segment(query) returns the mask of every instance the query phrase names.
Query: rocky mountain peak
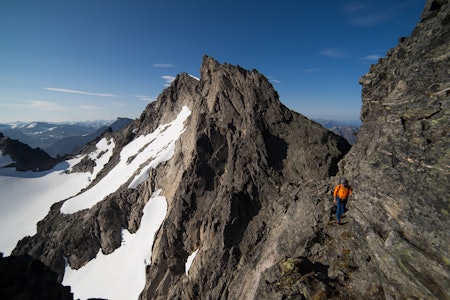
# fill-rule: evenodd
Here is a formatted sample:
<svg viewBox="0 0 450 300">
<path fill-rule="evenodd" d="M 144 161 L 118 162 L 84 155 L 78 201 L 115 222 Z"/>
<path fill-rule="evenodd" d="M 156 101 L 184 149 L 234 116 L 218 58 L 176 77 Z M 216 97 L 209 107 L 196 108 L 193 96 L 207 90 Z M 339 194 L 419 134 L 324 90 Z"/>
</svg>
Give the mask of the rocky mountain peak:
<svg viewBox="0 0 450 300">
<path fill-rule="evenodd" d="M 28 254 L 41 260 L 62 278 L 67 263 L 73 269 L 80 269 L 97 255 L 110 255 L 123 246 L 123 231 L 131 235 L 141 230 L 144 207 L 151 202 L 155 191 L 164 196 L 164 219 L 152 239 L 141 240 L 141 244 L 152 243 L 151 259 L 139 263 L 146 277 L 139 299 L 414 299 L 448 299 L 450 294 L 448 210 L 449 187 L 449 59 L 449 0 L 428 0 L 419 23 L 411 36 L 403 39 L 361 78 L 362 94 L 361 126 L 357 141 L 351 149 L 345 140 L 284 106 L 268 80 L 257 71 L 220 63 L 207 55 L 202 60 L 200 80 L 182 72 L 161 94 L 156 101 L 148 105 L 140 117 L 121 131 L 108 133 L 102 140 L 112 152 L 109 160 L 89 186 L 79 194 L 87 193 L 111 174 L 116 178 L 127 174 L 115 173 L 117 166 L 128 167 L 139 157 L 139 163 L 122 185 L 90 207 L 71 213 L 62 213 L 62 207 L 73 199 L 63 199 L 52 206 L 47 216 L 38 223 L 36 235 L 22 239 L 12 254 Z M 348 178 L 354 190 L 343 225 L 335 225 L 332 215 L 331 190 L 342 176 Z M 165 133 L 181 115 L 183 122 L 179 137 L 159 152 L 173 146 L 170 158 L 154 165 L 154 154 L 142 159 L 152 142 Z M 106 150 L 79 162 L 95 168 L 93 161 L 101 157 Z M 97 144 L 85 149 L 93 153 Z"/>
<path fill-rule="evenodd" d="M 108 255 L 121 245 L 121 229 L 125 228 L 132 233 L 139 229 L 143 208 L 154 191 L 160 188 L 168 203 L 167 214 L 155 238 L 152 253 L 152 263 L 147 269 L 147 285 L 142 294 L 144 298 L 171 297 L 185 288 L 184 265 L 190 253 L 198 248 L 201 257 L 190 274 L 205 288 L 212 284 L 218 286 L 205 294 L 216 298 L 226 286 L 230 286 L 239 261 L 244 260 L 256 250 L 250 244 L 259 243 L 268 227 L 276 226 L 277 220 L 271 211 L 282 211 L 300 198 L 299 191 L 311 189 L 311 182 L 324 180 L 338 171 L 337 162 L 351 149 L 346 140 L 284 106 L 269 81 L 260 73 L 227 64 L 221 64 L 212 58 L 204 56 L 200 81 L 185 73 L 180 74 L 161 94 L 156 101 L 148 105 L 140 117 L 121 131 L 108 133 L 105 138 L 115 145 L 111 158 L 88 189 L 98 184 L 125 158 L 129 164 L 135 157 L 123 158 L 123 148 L 158 130 L 162 132 L 182 112 L 188 112 L 182 135 L 176 145 L 171 159 L 148 171 L 148 178 L 137 186 L 130 188 L 130 180 L 89 209 L 82 210 L 72 214 L 61 214 L 61 202 L 54 205 L 46 218 L 39 223 L 37 234 L 19 242 L 14 254 L 28 253 L 42 260 L 63 278 L 64 256 L 72 268 L 79 268 L 95 257 L 99 250 Z M 74 170 L 92 170 L 94 165 L 91 158 L 80 161 L 85 167 L 74 167 Z M 221 265 L 213 274 L 208 274 L 211 263 Z M 94 152 L 95 144 L 85 150 Z M 251 292 L 257 288 L 249 281 Z M 262 251 L 263 242 L 257 247 Z M 148 157 L 148 165 L 154 157 Z M 281 252 L 275 256 L 280 257 L 285 253 Z"/>
</svg>

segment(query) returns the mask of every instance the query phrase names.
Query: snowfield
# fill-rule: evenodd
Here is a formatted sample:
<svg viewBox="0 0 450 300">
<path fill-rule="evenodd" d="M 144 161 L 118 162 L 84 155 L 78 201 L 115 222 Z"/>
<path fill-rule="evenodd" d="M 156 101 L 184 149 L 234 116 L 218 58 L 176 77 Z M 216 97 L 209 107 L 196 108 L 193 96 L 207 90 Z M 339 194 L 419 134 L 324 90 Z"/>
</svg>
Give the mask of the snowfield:
<svg viewBox="0 0 450 300">
<path fill-rule="evenodd" d="M 65 174 L 64 172 L 77 163 L 81 158 L 77 158 L 69 161 L 58 164 L 55 168 L 50 171 L 42 172 L 19 172 L 15 171 L 10 168 L 0 168 L 0 251 L 9 256 L 19 240 L 26 236 L 36 234 L 36 223 L 46 216 L 51 205 L 57 202 L 77 194 L 81 189 L 86 187 L 89 183 L 89 178 L 88 174 L 84 173 Z"/>
<path fill-rule="evenodd" d="M 108 255 L 104 255 L 100 250 L 95 258 L 78 270 L 71 269 L 67 264 L 64 277 L 62 284 L 67 286 L 70 285 L 75 298 L 85 299 L 90 298 L 102 298 L 111 300 L 136 299 L 142 291 L 145 285 L 145 268 L 149 264 L 150 260 L 154 236 L 165 218 L 167 207 L 167 203 L 165 197 L 159 195 L 161 189 L 154 193 L 145 206 L 143 212 L 144 212 L 139 229 L 136 233 L 131 234 L 125 229 L 122 230 L 122 245 L 112 253 Z"/>
<path fill-rule="evenodd" d="M 184 122 L 190 114 L 190 110 L 186 107 L 182 107 L 184 108 L 174 121 L 166 125 L 160 125 L 153 133 L 143 136 L 138 137 L 123 148 L 120 154 L 120 162 L 96 185 L 85 192 L 72 198 L 65 202 L 61 208 L 61 212 L 65 214 L 71 214 L 83 209 L 88 209 L 109 195 L 117 190 L 133 176 L 140 169 L 139 175 L 135 177 L 129 187 L 134 188 L 148 178 L 148 170 L 157 166 L 162 162 L 169 160 L 174 155 L 175 143 L 184 131 Z M 140 170 L 141 165 L 145 163 L 147 164 Z"/>
<path fill-rule="evenodd" d="M 60 163 L 54 169 L 43 172 L 19 172 L 3 167 L 11 162 L 11 157 L 0 155 L 0 251 L 9 256 L 19 240 L 26 236 L 36 234 L 36 223 L 44 218 L 52 204 L 67 199 L 61 207 L 61 212 L 67 214 L 90 208 L 130 180 L 129 188 L 134 188 L 147 179 L 149 170 L 172 158 L 175 148 L 175 144 L 185 130 L 184 124 L 191 112 L 188 107 L 184 107 L 172 123 L 159 126 L 153 133 L 138 137 L 121 150 L 119 163 L 103 178 L 94 186 L 82 193 L 79 192 L 88 186 L 109 160 L 113 152 L 115 145 L 113 140 L 102 139 L 96 145 L 97 149 L 88 156 L 97 163 L 92 173 L 77 173 L 67 174 L 66 172 L 84 158 L 82 156 Z M 154 236 L 166 216 L 167 204 L 165 197 L 159 194 L 165 191 L 157 190 L 145 205 L 139 230 L 133 235 L 123 228 L 121 246 L 109 255 L 105 255 L 99 250 L 97 257 L 78 270 L 72 270 L 67 264 L 63 281 L 63 285 L 70 285 L 75 298 L 84 299 L 98 297 L 112 299 L 137 299 L 145 285 L 145 270 L 150 261 Z M 185 266 L 187 273 L 197 252 L 194 252 Z"/>
<path fill-rule="evenodd" d="M 20 172 L 16 171 L 11 168 L 0 168 L 0 251 L 9 256 L 19 240 L 26 236 L 30 236 L 36 234 L 36 223 L 46 216 L 52 204 L 76 195 L 82 189 L 88 186 L 98 173 L 109 160 L 112 154 L 114 146 L 114 142 L 109 142 L 104 138 L 96 144 L 97 149 L 88 156 L 96 162 L 93 173 L 77 173 L 67 174 L 66 171 L 69 170 L 81 160 L 83 156 L 78 157 L 61 163 L 55 166 L 52 170 L 40 172 Z M 8 156 L 0 156 L 0 161 L 7 161 Z"/>
</svg>

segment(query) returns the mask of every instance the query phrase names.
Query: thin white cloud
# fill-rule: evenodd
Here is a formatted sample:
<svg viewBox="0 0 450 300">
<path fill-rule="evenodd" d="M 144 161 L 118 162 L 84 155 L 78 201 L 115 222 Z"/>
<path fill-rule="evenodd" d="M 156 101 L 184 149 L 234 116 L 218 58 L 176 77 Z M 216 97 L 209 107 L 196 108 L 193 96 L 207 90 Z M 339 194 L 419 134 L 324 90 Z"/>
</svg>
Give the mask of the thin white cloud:
<svg viewBox="0 0 450 300">
<path fill-rule="evenodd" d="M 370 54 L 372 55 L 367 55 L 362 58 L 362 60 L 373 60 L 375 61 L 382 57 L 381 55 L 375 54 Z"/>
<path fill-rule="evenodd" d="M 399 2 L 393 1 L 386 6 L 374 5 L 377 3 L 365 3 L 357 1 L 352 2 L 348 2 L 343 6 L 343 10 L 349 18 L 349 23 L 356 26 L 363 27 L 370 27 L 379 25 L 388 22 L 403 13 L 404 9 L 406 8 L 415 2 L 415 0 L 410 1 L 405 1 Z"/>
<path fill-rule="evenodd" d="M 115 101 L 111 102 L 112 105 L 117 106 L 125 106 L 125 104 L 121 102 Z"/>
<path fill-rule="evenodd" d="M 36 101 L 30 100 L 32 101 L 25 101 L 25 103 L 29 103 L 24 106 L 27 107 L 41 110 L 48 111 L 63 111 L 66 109 L 58 103 L 54 102 L 44 101 Z"/>
<path fill-rule="evenodd" d="M 343 8 L 344 12 L 347 13 L 353 13 L 362 9 L 368 6 L 368 5 L 369 4 L 360 2 L 354 1 L 352 2 L 350 2 L 344 3 Z"/>
<path fill-rule="evenodd" d="M 175 66 L 174 64 L 162 63 L 157 63 L 152 65 L 154 66 L 152 67 L 159 68 L 171 68 Z"/>
<path fill-rule="evenodd" d="M 268 76 L 269 81 L 275 83 L 282 83 L 280 80 L 276 79 L 276 76 Z"/>
<path fill-rule="evenodd" d="M 340 58 L 344 56 L 344 54 L 342 50 L 338 49 L 334 49 L 330 48 L 331 49 L 325 49 L 320 52 L 321 55 L 334 58 Z"/>
<path fill-rule="evenodd" d="M 23 108 L 27 109 L 31 108 L 40 110 L 53 111 L 62 111 L 66 109 L 58 103 L 54 102 L 44 101 L 31 100 L 27 100 L 20 103 L 0 103 L 0 107 L 13 108 Z"/>
<path fill-rule="evenodd" d="M 168 75 L 165 75 L 160 77 L 164 79 L 166 83 L 163 85 L 167 87 L 173 82 L 176 77 Z"/>
<path fill-rule="evenodd" d="M 99 107 L 87 105 L 80 105 L 80 108 L 84 110 L 98 110 L 101 108 Z"/>
<path fill-rule="evenodd" d="M 133 95 L 133 97 L 137 98 L 144 101 L 151 102 L 155 101 L 157 99 L 148 96 L 142 95 Z"/>
<path fill-rule="evenodd" d="M 77 90 L 68 89 L 58 88 L 43 88 L 46 90 L 53 91 L 57 92 L 70 93 L 78 94 L 95 96 L 106 97 L 117 97 L 117 96 L 113 94 L 103 93 L 95 93 Z"/>
<path fill-rule="evenodd" d="M 324 68 L 309 68 L 302 70 L 306 73 L 311 73 L 320 71 Z"/>
<path fill-rule="evenodd" d="M 392 18 L 391 14 L 384 12 L 380 12 L 367 15 L 366 15 L 353 18 L 350 20 L 350 24 L 363 27 L 369 27 L 378 25 L 386 22 Z"/>
</svg>

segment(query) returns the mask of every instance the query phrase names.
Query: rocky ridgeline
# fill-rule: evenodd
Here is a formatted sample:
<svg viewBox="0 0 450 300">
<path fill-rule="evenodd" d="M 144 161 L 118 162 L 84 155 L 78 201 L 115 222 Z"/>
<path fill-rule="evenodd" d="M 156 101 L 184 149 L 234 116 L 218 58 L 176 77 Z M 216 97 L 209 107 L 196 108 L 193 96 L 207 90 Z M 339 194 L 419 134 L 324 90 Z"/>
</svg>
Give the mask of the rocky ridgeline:
<svg viewBox="0 0 450 300">
<path fill-rule="evenodd" d="M 352 276 L 370 278 L 364 287 L 368 289 L 382 289 L 386 298 L 400 299 L 414 296 L 424 299 L 450 299 L 449 216 L 450 182 L 450 98 L 450 7 L 448 1 L 427 1 L 420 21 L 410 37 L 400 39 L 398 46 L 390 51 L 359 80 L 362 85 L 362 123 L 358 136 L 358 140 L 341 165 L 343 174 L 352 180 L 356 193 L 351 205 L 351 215 L 356 221 L 352 230 L 359 240 L 360 259 L 370 255 L 371 261 L 357 260 L 360 270 Z"/>
<path fill-rule="evenodd" d="M 236 66 L 221 64 L 209 57 L 205 57 L 202 64 L 200 81 L 194 82 L 192 78 L 184 74 L 178 77 L 169 89 L 165 90 L 158 100 L 161 106 L 166 101 L 179 105 L 191 101 L 192 114 L 187 128 L 173 159 L 169 161 L 166 167 L 157 170 L 156 182 L 162 186 L 164 191 L 174 191 L 168 196 L 169 209 L 153 247 L 152 263 L 147 272 L 147 285 L 142 295 L 143 299 L 164 298 L 171 299 L 226 298 L 235 299 L 256 296 L 261 271 L 282 259 L 286 255 L 302 254 L 309 241 L 316 237 L 314 226 L 318 222 L 314 204 L 315 183 L 337 174 L 336 164 L 350 148 L 346 140 L 326 130 L 321 126 L 288 109 L 280 103 L 277 94 L 266 78 L 256 71 L 248 71 Z M 185 274 L 184 265 L 187 257 L 199 248 L 195 263 L 189 271 L 189 279 Z M 160 107 L 155 107 L 155 111 L 147 110 L 149 117 L 160 111 Z"/>
<path fill-rule="evenodd" d="M 60 160 L 51 157 L 44 151 L 39 148 L 32 148 L 27 145 L 22 143 L 17 140 L 13 140 L 7 137 L 0 133 L 0 153 L 6 156 L 6 155 L 10 156 L 13 162 L 7 167 L 13 167 L 19 171 L 41 171 L 50 169 L 54 167 Z"/>
<path fill-rule="evenodd" d="M 267 254 L 273 264 L 287 255 L 302 254 L 307 241 L 315 238 L 316 231 L 310 228 L 318 214 L 314 210 L 317 199 L 311 198 L 316 188 L 315 182 L 325 180 L 338 172 L 337 162 L 351 149 L 347 141 L 282 105 L 277 94 L 267 79 L 255 70 L 249 71 L 236 66 L 220 63 L 205 55 L 201 68 L 201 79 L 197 80 L 187 74 L 182 74 L 159 96 L 158 100 L 147 107 L 140 118 L 118 133 L 108 133 L 107 137 L 115 139 L 116 149 L 103 175 L 117 163 L 121 149 L 136 137 L 154 131 L 158 125 L 172 121 L 185 105 L 192 111 L 186 124 L 186 128 L 172 159 L 152 171 L 149 179 L 134 190 L 126 188 L 127 184 L 90 209 L 67 215 L 59 214 L 60 203 L 54 205 L 45 219 L 39 222 L 37 235 L 21 240 L 13 253 L 18 254 L 27 253 L 39 258 L 62 277 L 65 257 L 72 267 L 79 268 L 95 256 L 100 248 L 106 255 L 121 245 L 121 227 L 135 232 L 139 226 L 143 206 L 155 189 L 162 188 L 169 206 L 166 218 L 158 233 L 153 247 L 152 264 L 147 270 L 148 282 L 142 298 L 165 297 L 219 297 L 225 293 L 230 297 L 237 297 L 242 293 L 256 293 L 258 272 L 268 263 Z M 288 243 L 274 253 L 266 251 L 277 247 L 279 235 L 265 236 L 280 225 L 280 219 L 291 207 L 295 207 L 295 211 L 277 232 L 282 236 L 280 243 Z M 187 258 L 195 249 L 201 249 L 188 281 L 183 268 Z M 90 170 L 90 161 L 81 161 L 78 170 Z M 300 226 L 292 231 L 293 221 Z M 247 277 L 248 272 L 252 272 L 256 276 Z"/>
<path fill-rule="evenodd" d="M 127 189 L 128 183 L 90 209 L 67 215 L 59 214 L 60 202 L 54 205 L 45 219 L 39 222 L 37 235 L 21 240 L 13 253 L 30 255 L 41 260 L 62 278 L 65 256 L 72 267 L 81 267 L 101 250 L 109 254 L 121 245 L 121 227 L 135 233 L 139 226 L 143 207 L 155 189 L 161 188 L 169 204 L 166 217 L 155 237 L 151 262 L 146 271 L 147 282 L 140 299 L 409 299 L 449 299 L 449 170 L 448 142 L 449 138 L 449 1 L 428 1 L 420 22 L 410 38 L 405 38 L 361 79 L 363 89 L 362 126 L 356 143 L 351 150 L 347 141 L 282 105 L 276 92 L 266 78 L 255 70 L 250 71 L 237 66 L 219 63 L 211 57 L 204 56 L 200 80 L 183 73 L 128 127 L 106 136 L 117 144 L 113 155 L 100 178 L 118 162 L 120 150 L 135 138 L 153 131 L 159 125 L 172 121 L 185 105 L 192 111 L 172 159 L 152 170 L 149 179 L 135 189 Z M 355 191 L 344 226 L 332 226 L 330 191 L 341 175 L 349 178 Z M 198 252 L 187 277 L 185 271 L 185 259 L 198 248 Z M 92 163 L 85 159 L 78 170 L 90 170 Z"/>
</svg>

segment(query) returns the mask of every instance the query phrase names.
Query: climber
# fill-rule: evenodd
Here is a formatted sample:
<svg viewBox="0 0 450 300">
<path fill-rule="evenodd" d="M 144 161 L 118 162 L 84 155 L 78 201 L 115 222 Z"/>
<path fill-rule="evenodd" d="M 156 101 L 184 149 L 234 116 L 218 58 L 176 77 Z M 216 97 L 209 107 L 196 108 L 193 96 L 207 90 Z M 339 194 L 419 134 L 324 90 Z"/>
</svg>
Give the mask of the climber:
<svg viewBox="0 0 450 300">
<path fill-rule="evenodd" d="M 348 197 L 352 194 L 352 187 L 348 184 L 348 180 L 346 179 L 341 179 L 340 184 L 337 185 L 334 190 L 333 194 L 334 198 L 334 202 L 336 206 L 336 224 L 341 224 L 340 219 L 344 216 L 346 204 L 347 204 Z"/>
</svg>

